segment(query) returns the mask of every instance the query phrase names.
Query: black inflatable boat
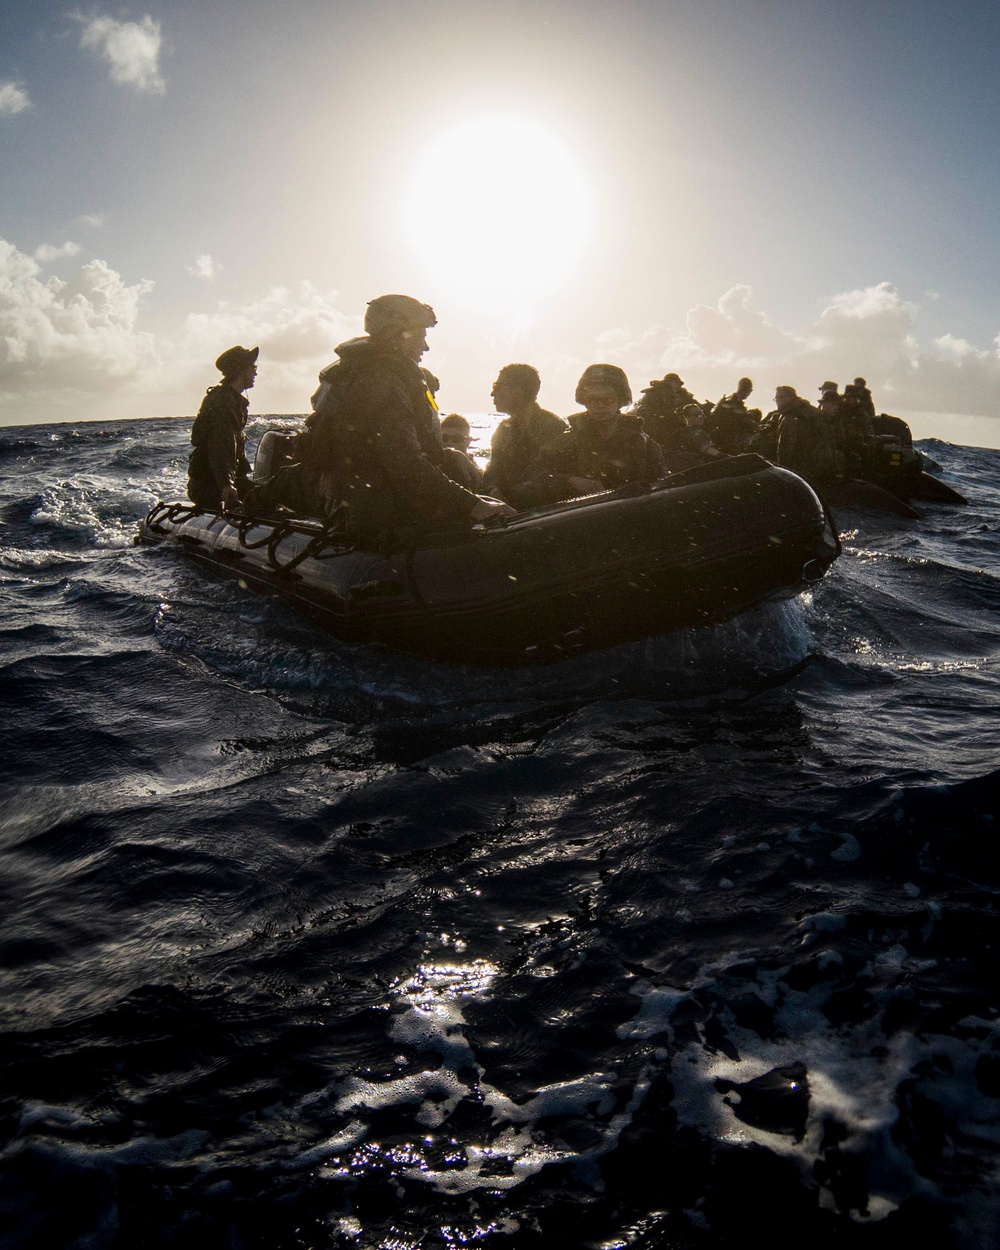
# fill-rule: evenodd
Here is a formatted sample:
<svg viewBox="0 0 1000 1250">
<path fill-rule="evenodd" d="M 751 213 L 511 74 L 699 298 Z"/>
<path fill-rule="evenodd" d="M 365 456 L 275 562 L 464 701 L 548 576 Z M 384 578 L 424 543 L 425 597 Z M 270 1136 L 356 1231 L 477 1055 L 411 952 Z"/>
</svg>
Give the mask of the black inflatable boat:
<svg viewBox="0 0 1000 1250">
<path fill-rule="evenodd" d="M 965 505 L 968 500 L 952 487 L 931 474 L 927 458 L 914 447 L 910 426 L 901 418 L 883 413 L 874 418 L 873 423 L 875 434 L 882 442 L 870 447 L 864 456 L 859 477 L 906 502 L 917 500 L 946 504 Z M 919 512 L 912 510 L 902 515 L 920 516 Z"/>
<path fill-rule="evenodd" d="M 751 454 L 690 470 L 649 486 L 635 486 L 526 512 L 501 524 L 398 538 L 378 551 L 355 548 L 315 521 L 275 520 L 200 512 L 187 503 L 156 503 L 141 526 L 140 541 L 174 540 L 196 560 L 260 590 L 275 592 L 345 641 L 381 644 L 436 660 L 504 666 L 552 663 L 572 654 L 720 621 L 767 599 L 794 596 L 824 574 L 841 549 L 829 516 L 811 488 L 800 478 Z"/>
</svg>

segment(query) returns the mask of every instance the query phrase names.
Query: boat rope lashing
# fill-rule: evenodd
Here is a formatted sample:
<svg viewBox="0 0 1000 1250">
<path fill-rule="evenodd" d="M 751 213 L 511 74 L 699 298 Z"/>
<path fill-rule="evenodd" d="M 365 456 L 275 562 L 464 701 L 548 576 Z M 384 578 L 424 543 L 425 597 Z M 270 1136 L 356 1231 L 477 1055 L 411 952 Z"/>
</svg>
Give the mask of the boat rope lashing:
<svg viewBox="0 0 1000 1250">
<path fill-rule="evenodd" d="M 258 540 L 252 541 L 247 541 L 246 534 L 250 527 L 260 523 L 251 518 L 244 518 L 239 524 L 239 545 L 247 550 L 255 550 L 266 547 L 270 558 L 271 546 L 276 539 L 284 538 L 291 531 L 291 527 L 285 522 L 278 522 L 273 531 Z"/>
<path fill-rule="evenodd" d="M 247 551 L 264 549 L 268 563 L 278 573 L 290 573 L 308 558 L 323 559 L 323 548 L 330 547 L 329 558 L 343 552 L 343 545 L 332 541 L 334 537 L 326 526 L 311 533 L 312 526 L 307 527 L 289 520 L 270 523 L 244 517 L 239 526 L 239 545 Z M 303 549 L 286 561 L 281 561 L 277 549 L 285 539 L 294 534 L 308 536 L 309 540 Z M 247 539 L 247 532 L 254 524 L 266 524 L 269 530 L 261 539 L 251 540 Z"/>
<path fill-rule="evenodd" d="M 277 532 L 267 550 L 268 561 L 277 572 L 287 575 L 294 571 L 297 567 L 307 559 L 316 555 L 321 548 L 329 543 L 326 533 L 321 532 L 313 536 L 299 552 L 283 563 L 279 559 L 276 550 L 278 543 L 294 531 L 290 527 L 283 533 Z"/>
<path fill-rule="evenodd" d="M 192 504 L 178 502 L 174 503 L 154 505 L 147 516 L 147 524 L 156 525 L 163 523 L 173 523 L 179 520 L 185 520 L 199 513 L 200 509 Z"/>
<path fill-rule="evenodd" d="M 279 572 L 282 566 L 277 554 L 277 547 L 291 532 L 290 527 L 280 524 L 275 527 L 266 544 L 266 554 L 269 564 Z"/>
</svg>

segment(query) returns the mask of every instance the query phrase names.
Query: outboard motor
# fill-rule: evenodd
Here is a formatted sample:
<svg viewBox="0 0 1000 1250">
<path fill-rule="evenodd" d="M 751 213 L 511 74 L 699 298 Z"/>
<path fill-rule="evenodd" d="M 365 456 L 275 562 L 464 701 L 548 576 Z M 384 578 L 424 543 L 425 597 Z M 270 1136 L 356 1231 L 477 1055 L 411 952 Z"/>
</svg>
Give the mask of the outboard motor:
<svg viewBox="0 0 1000 1250">
<path fill-rule="evenodd" d="M 295 435 L 272 429 L 266 431 L 262 436 L 255 457 L 253 479 L 256 484 L 263 484 L 283 468 L 294 461 Z"/>
</svg>

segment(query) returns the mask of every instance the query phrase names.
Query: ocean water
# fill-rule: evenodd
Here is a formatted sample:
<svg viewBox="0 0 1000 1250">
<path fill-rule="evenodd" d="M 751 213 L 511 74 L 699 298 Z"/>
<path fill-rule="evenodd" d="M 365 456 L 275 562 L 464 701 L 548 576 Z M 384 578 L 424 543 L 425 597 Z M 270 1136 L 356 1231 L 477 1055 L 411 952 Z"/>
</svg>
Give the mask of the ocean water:
<svg viewBox="0 0 1000 1250">
<path fill-rule="evenodd" d="M 990 1250 L 1000 1242 L 1000 862 L 997 827 L 1000 778 L 1000 451 L 924 442 L 968 507 L 925 505 L 919 522 L 842 512 L 844 556 L 810 595 L 698 633 L 671 636 L 529 674 L 448 667 L 336 642 L 282 604 L 198 571 L 177 550 L 134 546 L 135 527 L 153 500 L 183 493 L 189 423 L 156 420 L 0 430 L 0 916 L 0 1245 L 35 1248 L 574 1247 L 897 1246 L 907 1236 L 938 1247 Z"/>
</svg>

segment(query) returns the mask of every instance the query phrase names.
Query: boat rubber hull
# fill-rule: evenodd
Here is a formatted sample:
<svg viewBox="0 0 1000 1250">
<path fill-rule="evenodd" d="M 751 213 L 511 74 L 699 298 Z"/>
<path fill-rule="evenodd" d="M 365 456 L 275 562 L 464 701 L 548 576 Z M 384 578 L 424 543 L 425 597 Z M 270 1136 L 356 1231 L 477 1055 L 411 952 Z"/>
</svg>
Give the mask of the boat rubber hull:
<svg viewBox="0 0 1000 1250">
<path fill-rule="evenodd" d="M 267 520 L 201 512 L 184 503 L 155 504 L 140 529 L 142 542 L 174 541 L 202 564 L 262 591 L 276 593 L 346 642 L 380 644 L 435 660 L 509 667 L 556 662 L 573 654 L 721 621 L 764 600 L 794 596 L 823 574 L 840 551 L 830 516 L 804 480 L 753 455 L 701 467 L 650 486 L 641 485 L 523 513 L 504 524 L 403 537 L 377 551 L 353 547 L 315 522 Z"/>
</svg>

